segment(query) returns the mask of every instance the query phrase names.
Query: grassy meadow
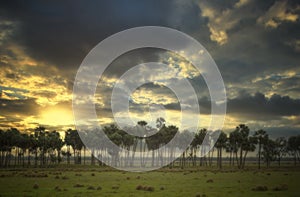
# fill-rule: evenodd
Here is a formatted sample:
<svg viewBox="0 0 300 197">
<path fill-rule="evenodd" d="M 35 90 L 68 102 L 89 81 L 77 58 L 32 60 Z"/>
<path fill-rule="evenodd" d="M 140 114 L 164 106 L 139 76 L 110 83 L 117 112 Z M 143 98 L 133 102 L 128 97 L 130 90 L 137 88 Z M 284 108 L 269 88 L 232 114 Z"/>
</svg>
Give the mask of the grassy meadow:
<svg viewBox="0 0 300 197">
<path fill-rule="evenodd" d="M 60 166 L 56 168 L 32 169 L 8 169 L 0 171 L 0 196 L 102 196 L 202 196 L 200 197 L 226 196 L 299 196 L 300 190 L 299 186 L 300 176 L 300 169 L 294 168 L 277 168 L 263 169 L 259 171 L 254 168 L 246 169 L 242 171 L 224 168 L 223 170 L 191 168 L 187 169 L 173 168 L 174 169 L 164 168 L 156 171 L 140 173 L 124 172 L 105 167 L 76 166 L 72 167 L 66 167 Z"/>
</svg>

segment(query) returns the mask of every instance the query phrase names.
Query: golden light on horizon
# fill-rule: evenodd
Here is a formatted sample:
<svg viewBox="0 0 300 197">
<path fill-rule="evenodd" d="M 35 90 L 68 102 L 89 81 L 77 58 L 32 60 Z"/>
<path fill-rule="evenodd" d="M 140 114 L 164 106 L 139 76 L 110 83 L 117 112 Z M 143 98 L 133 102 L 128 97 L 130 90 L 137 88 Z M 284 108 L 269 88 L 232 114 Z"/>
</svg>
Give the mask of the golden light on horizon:
<svg viewBox="0 0 300 197">
<path fill-rule="evenodd" d="M 42 125 L 48 125 L 59 126 L 70 125 L 74 125 L 74 121 L 72 111 L 66 109 L 58 108 L 52 108 L 50 109 L 40 113 L 42 114 L 40 116 L 39 123 Z"/>
</svg>

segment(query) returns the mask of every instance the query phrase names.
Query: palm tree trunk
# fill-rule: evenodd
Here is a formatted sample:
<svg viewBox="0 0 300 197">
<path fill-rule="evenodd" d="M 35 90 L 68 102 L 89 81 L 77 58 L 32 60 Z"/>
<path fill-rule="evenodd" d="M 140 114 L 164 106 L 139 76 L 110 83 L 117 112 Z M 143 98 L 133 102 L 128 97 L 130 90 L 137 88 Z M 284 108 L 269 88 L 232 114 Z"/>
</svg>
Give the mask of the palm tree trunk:
<svg viewBox="0 0 300 197">
<path fill-rule="evenodd" d="M 86 159 L 86 155 L 85 152 L 86 154 L 86 149 L 84 145 L 83 149 L 84 147 L 84 157 L 83 155 L 84 159 L 83 157 L 84 161 L 84 166 L 85 164 Z"/>
<path fill-rule="evenodd" d="M 259 170 L 261 167 L 261 142 L 259 142 L 259 148 L 258 152 L 259 156 L 258 162 L 259 166 Z"/>
</svg>

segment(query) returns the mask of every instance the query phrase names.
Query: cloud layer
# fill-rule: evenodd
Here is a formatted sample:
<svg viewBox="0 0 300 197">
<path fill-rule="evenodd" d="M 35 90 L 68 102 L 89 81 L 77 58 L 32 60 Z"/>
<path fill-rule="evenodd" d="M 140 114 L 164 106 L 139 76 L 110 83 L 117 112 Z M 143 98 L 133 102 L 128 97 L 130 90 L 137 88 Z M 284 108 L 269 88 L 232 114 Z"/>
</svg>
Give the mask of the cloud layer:
<svg viewBox="0 0 300 197">
<path fill-rule="evenodd" d="M 129 3 L 122 1 L 110 1 L 103 3 L 96 1 L 54 1 L 43 3 L 36 1 L 4 1 L 0 5 L 0 127 L 5 128 L 15 126 L 21 128 L 33 127 L 40 123 L 46 124 L 57 129 L 62 129 L 72 124 L 71 106 L 73 82 L 78 68 L 82 60 L 96 44 L 112 34 L 132 27 L 149 25 L 170 27 L 185 32 L 199 41 L 209 52 L 217 63 L 226 86 L 228 101 L 227 121 L 224 130 L 234 128 L 234 124 L 245 123 L 250 125 L 254 128 L 263 127 L 278 133 L 279 129 L 292 133 L 299 129 L 300 89 L 300 21 L 300 5 L 296 1 L 256 0 L 237 0 L 221 1 L 211 0 L 197 1 L 193 0 L 183 1 L 137 1 Z M 135 65 L 152 61 L 157 61 L 170 65 L 169 74 L 159 75 L 159 71 L 154 71 L 156 78 L 181 79 L 188 79 L 196 90 L 201 112 L 208 122 L 212 103 L 209 98 L 209 92 L 202 77 L 187 60 L 181 59 L 178 55 L 162 50 L 150 48 L 128 52 L 113 61 L 99 82 L 96 94 L 96 104 L 98 116 L 101 123 L 109 123 L 112 119 L 110 100 L 112 89 L 120 76 Z M 138 119 L 146 108 L 147 102 L 160 104 L 171 113 L 170 122 L 175 125 L 180 108 L 173 93 L 161 85 L 153 83 L 140 87 L 132 96 L 130 102 L 133 116 Z M 59 122 L 54 115 L 46 117 L 46 114 L 53 114 L 55 110 L 65 124 Z"/>
</svg>

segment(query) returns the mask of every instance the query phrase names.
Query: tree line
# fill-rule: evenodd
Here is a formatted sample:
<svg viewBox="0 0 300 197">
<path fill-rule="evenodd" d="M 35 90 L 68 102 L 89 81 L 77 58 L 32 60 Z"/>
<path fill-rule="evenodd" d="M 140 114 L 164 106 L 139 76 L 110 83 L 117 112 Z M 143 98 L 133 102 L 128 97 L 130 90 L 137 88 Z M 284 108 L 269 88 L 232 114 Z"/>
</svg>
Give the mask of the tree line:
<svg viewBox="0 0 300 197">
<path fill-rule="evenodd" d="M 179 166 L 183 168 L 187 166 L 212 166 L 214 162 L 218 168 L 223 168 L 224 152 L 229 165 L 244 169 L 248 152 L 256 152 L 258 169 L 262 167 L 262 163 L 268 167 L 276 161 L 280 167 L 282 158 L 292 158 L 295 165 L 300 162 L 300 135 L 287 138 L 281 137 L 274 139 L 270 138 L 267 132 L 263 130 L 259 130 L 251 132 L 248 126 L 242 124 L 238 126 L 231 132 L 227 134 L 222 131 L 208 131 L 205 129 L 201 129 L 195 133 L 187 131 L 179 132 L 178 126 L 170 125 L 167 126 L 164 122 L 157 133 L 148 137 L 140 137 L 129 134 L 113 124 L 103 128 L 105 135 L 117 146 L 110 146 L 104 138 L 99 135 L 99 131 L 93 130 L 86 132 L 69 129 L 64 132 L 64 138 L 56 131 L 49 131 L 44 127 L 39 126 L 30 133 L 21 132 L 15 128 L 4 130 L 0 130 L 0 167 L 21 166 L 25 167 L 29 166 L 42 167 L 52 165 L 59 164 L 63 161 L 68 164 L 87 164 L 86 150 L 88 149 L 91 154 L 89 158 L 90 164 L 94 165 L 97 163 L 101 165 L 111 164 L 117 166 L 133 167 L 137 165 L 141 167 L 149 166 L 153 167 L 169 163 L 170 166 Z M 181 142 L 192 137 L 192 141 L 188 147 L 181 145 L 182 143 L 176 143 L 176 146 L 168 146 L 162 148 L 172 140 L 175 135 L 179 135 L 179 139 Z M 153 129 L 148 126 L 146 121 L 139 121 L 136 126 L 131 129 L 137 132 L 147 129 Z M 176 159 L 176 152 L 183 152 L 180 157 Z M 81 141 L 88 142 L 89 148 Z M 214 135 L 220 136 L 214 139 Z"/>
</svg>

